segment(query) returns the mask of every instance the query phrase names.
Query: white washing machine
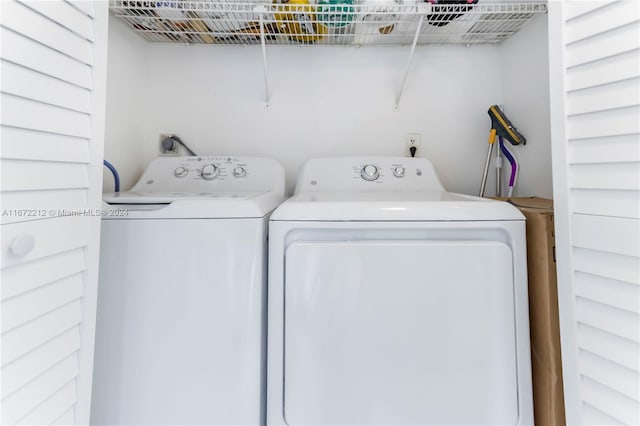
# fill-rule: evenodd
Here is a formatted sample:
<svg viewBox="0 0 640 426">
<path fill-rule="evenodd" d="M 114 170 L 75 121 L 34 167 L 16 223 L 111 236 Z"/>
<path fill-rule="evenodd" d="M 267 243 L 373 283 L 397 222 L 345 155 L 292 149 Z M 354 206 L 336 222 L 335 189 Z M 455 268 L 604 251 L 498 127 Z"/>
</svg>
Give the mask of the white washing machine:
<svg viewBox="0 0 640 426">
<path fill-rule="evenodd" d="M 300 173 L 294 196 L 277 208 L 270 219 L 268 328 L 267 423 L 295 425 L 453 425 L 533 425 L 528 316 L 525 229 L 525 219 L 517 209 L 507 203 L 445 192 L 429 160 L 418 158 L 329 158 L 309 160 Z"/>
<path fill-rule="evenodd" d="M 171 424 L 175 425 L 258 424 L 264 423 L 266 326 L 266 267 L 268 215 L 284 199 L 284 172 L 282 166 L 273 160 L 247 157 L 175 157 L 154 159 L 130 192 L 105 196 L 107 216 L 103 218 L 92 412 L 92 424 L 127 425 Z"/>
</svg>

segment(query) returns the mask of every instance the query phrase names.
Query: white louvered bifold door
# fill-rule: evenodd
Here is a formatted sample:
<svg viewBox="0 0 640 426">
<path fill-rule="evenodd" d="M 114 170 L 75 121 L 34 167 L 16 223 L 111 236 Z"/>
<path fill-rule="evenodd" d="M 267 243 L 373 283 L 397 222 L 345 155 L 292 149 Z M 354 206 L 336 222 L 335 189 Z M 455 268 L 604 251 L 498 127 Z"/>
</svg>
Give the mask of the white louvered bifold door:
<svg viewBox="0 0 640 426">
<path fill-rule="evenodd" d="M 1 424 L 89 424 L 96 304 L 103 146 L 106 61 L 107 1 L 25 1 L 1 0 L 0 4 L 1 144 L 0 159 L 1 189 L 1 286 L 0 291 L 1 327 L 1 402 Z"/>
<path fill-rule="evenodd" d="M 551 1 L 549 10 L 551 110 L 558 280 L 567 424 L 640 424 L 639 337 L 640 275 L 640 1 L 610 1 Z"/>
</svg>

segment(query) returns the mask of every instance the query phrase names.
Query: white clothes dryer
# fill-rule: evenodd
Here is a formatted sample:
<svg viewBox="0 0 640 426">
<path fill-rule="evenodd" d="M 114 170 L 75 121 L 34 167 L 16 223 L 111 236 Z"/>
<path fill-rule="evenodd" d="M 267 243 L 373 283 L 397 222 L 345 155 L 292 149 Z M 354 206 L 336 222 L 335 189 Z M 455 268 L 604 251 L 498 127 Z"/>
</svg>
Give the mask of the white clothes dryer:
<svg viewBox="0 0 640 426">
<path fill-rule="evenodd" d="M 270 218 L 268 328 L 267 423 L 295 425 L 480 425 L 533 425 L 528 316 L 525 226 L 524 216 L 509 203 L 445 192 L 430 162 L 422 158 L 326 158 L 307 161 L 298 179 L 294 196 L 279 206 Z"/>
<path fill-rule="evenodd" d="M 127 425 L 179 424 L 184 425 L 244 424 L 253 425 L 264 423 L 266 326 L 266 267 L 268 216 L 284 197 L 284 172 L 282 166 L 273 160 L 248 157 L 166 157 L 154 160 L 130 192 L 104 195 L 106 215 L 102 222 L 99 286 L 92 413 L 92 424 Z"/>
</svg>

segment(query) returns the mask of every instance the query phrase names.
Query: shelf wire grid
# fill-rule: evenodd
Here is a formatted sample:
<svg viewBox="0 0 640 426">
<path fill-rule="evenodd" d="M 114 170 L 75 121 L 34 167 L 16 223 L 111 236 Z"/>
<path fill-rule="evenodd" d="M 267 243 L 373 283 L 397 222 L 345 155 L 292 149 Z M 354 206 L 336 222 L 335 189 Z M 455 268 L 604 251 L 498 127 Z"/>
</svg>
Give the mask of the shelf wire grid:
<svg viewBox="0 0 640 426">
<path fill-rule="evenodd" d="M 479 2 L 475 4 L 435 4 L 410 2 L 405 0 L 318 0 L 314 4 L 306 0 L 290 0 L 286 3 L 268 3 L 261 1 L 209 0 L 187 1 L 153 1 L 111 0 L 110 7 L 112 14 L 123 20 L 137 33 L 149 41 L 195 44 L 249 45 L 260 44 L 262 36 L 260 22 L 262 16 L 265 43 L 273 45 L 404 45 L 412 43 L 422 16 L 423 20 L 417 40 L 417 44 L 485 44 L 500 43 L 518 31 L 523 24 L 538 14 L 547 13 L 547 3 L 542 0 L 512 3 L 500 2 Z"/>
</svg>

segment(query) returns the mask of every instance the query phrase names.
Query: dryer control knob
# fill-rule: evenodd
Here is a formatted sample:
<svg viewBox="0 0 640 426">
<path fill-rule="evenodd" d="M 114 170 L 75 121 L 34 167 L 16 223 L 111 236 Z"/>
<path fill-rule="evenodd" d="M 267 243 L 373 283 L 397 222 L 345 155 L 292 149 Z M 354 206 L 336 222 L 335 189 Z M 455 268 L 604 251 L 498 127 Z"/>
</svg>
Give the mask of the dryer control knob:
<svg viewBox="0 0 640 426">
<path fill-rule="evenodd" d="M 405 176 L 405 168 L 403 167 L 396 167 L 393 169 L 393 173 L 396 177 L 400 178 Z"/>
<path fill-rule="evenodd" d="M 188 169 L 184 167 L 179 167 L 174 170 L 174 176 L 180 178 L 185 177 L 188 173 Z"/>
<path fill-rule="evenodd" d="M 379 172 L 377 167 L 373 165 L 365 165 L 361 170 L 361 177 L 365 180 L 369 181 L 373 181 L 377 179 L 379 176 Z"/>
<path fill-rule="evenodd" d="M 236 177 L 242 177 L 246 176 L 246 169 L 245 169 L 242 167 L 237 167 L 233 169 L 233 176 Z"/>
<path fill-rule="evenodd" d="M 219 169 L 216 165 L 210 164 L 202 166 L 201 175 L 203 179 L 207 180 L 211 180 L 215 179 L 218 175 L 219 173 Z"/>
</svg>

